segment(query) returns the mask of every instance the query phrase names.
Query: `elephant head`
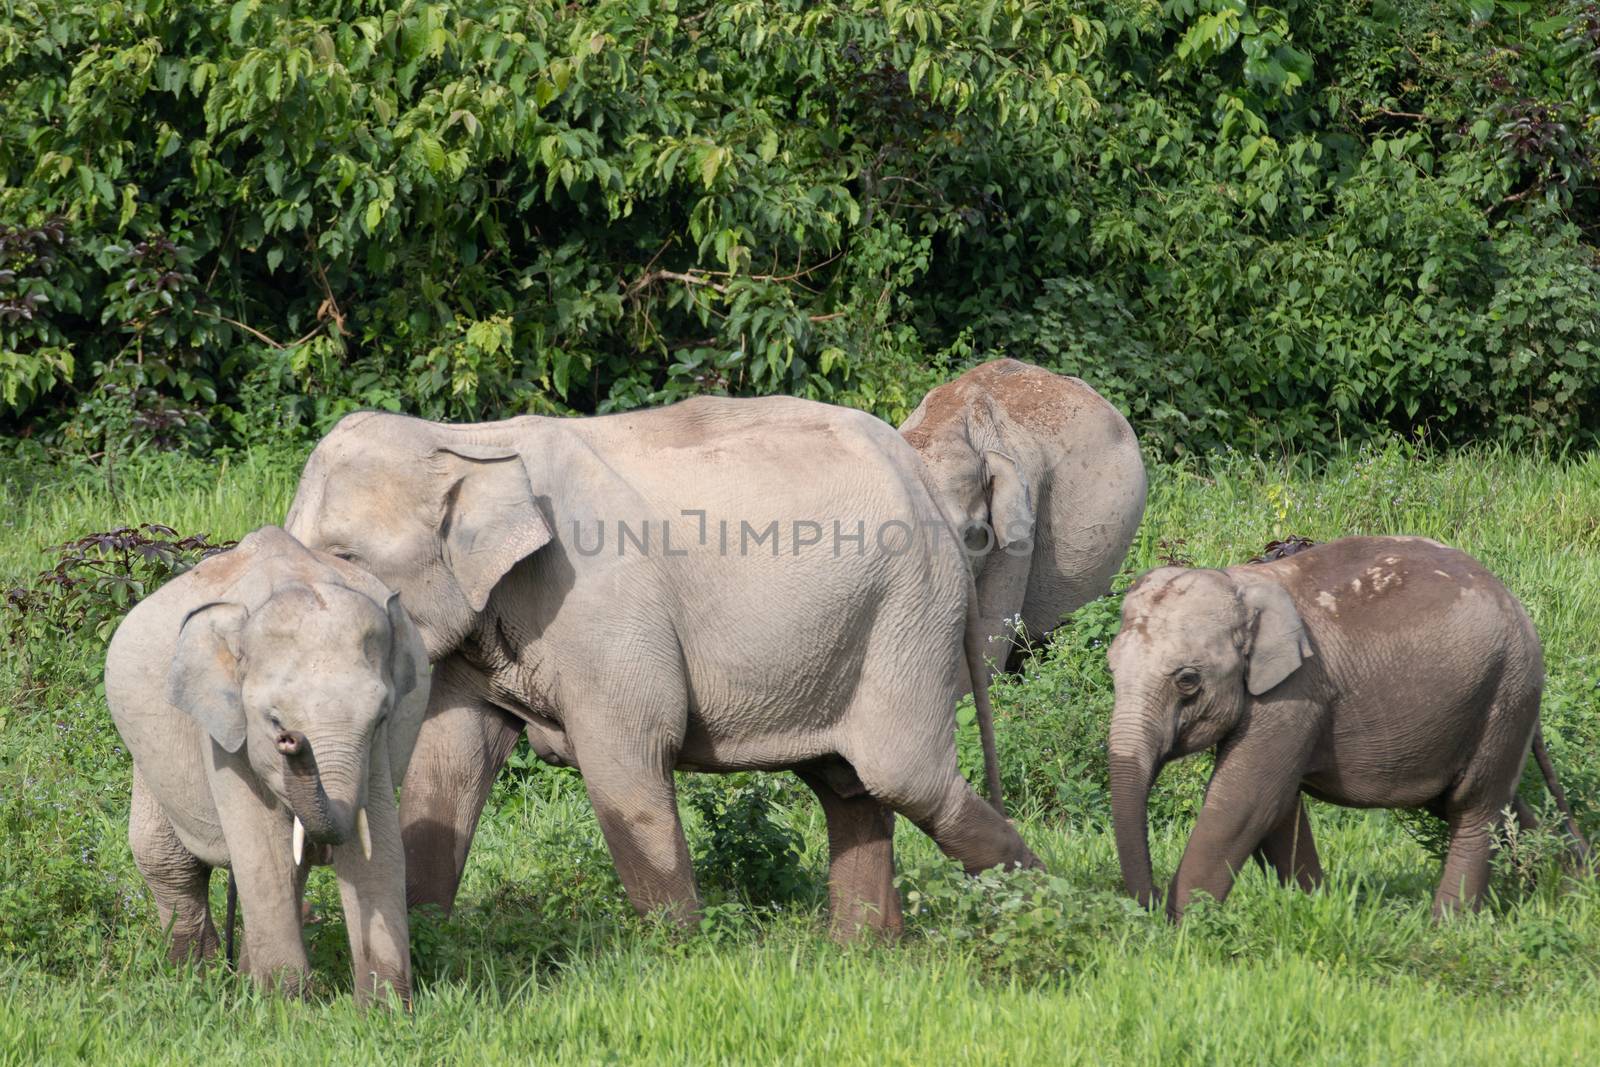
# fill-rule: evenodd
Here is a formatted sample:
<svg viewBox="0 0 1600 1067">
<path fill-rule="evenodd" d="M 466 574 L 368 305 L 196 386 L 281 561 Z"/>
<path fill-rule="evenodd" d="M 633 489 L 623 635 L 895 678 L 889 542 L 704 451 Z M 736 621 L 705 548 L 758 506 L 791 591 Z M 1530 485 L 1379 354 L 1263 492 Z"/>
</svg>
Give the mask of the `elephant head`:
<svg viewBox="0 0 1600 1067">
<path fill-rule="evenodd" d="M 987 396 L 970 399 L 964 396 L 955 401 L 966 405 L 956 418 L 950 412 L 929 411 L 927 400 L 905 423 L 901 432 L 923 459 L 929 490 L 965 545 L 969 558 L 977 559 L 996 549 L 1024 554 L 1030 553 L 1036 518 L 1034 497 L 1021 462 L 1006 447 L 1000 430 L 1004 416 Z"/>
<path fill-rule="evenodd" d="M 1114 828 L 1123 876 L 1129 891 L 1148 907 L 1155 901 L 1147 831 L 1148 794 L 1165 763 L 1214 746 L 1240 725 L 1253 701 L 1285 682 L 1313 652 L 1294 603 L 1283 587 L 1265 576 L 1171 567 L 1152 571 L 1139 580 L 1123 600 L 1121 629 L 1107 653 L 1115 684 L 1115 703 L 1110 727 L 1109 756 Z"/>
<path fill-rule="evenodd" d="M 516 563 L 552 540 L 552 531 L 537 503 L 523 460 L 515 449 L 472 441 L 445 432 L 448 428 L 401 416 L 365 413 L 345 417 L 317 446 L 307 464 L 285 525 L 289 532 L 307 546 L 354 563 L 402 594 L 433 661 L 455 648 L 472 627 L 495 586 Z"/>
<path fill-rule="evenodd" d="M 413 738 L 389 728 L 388 717 L 405 695 L 417 686 L 419 665 L 411 659 L 411 624 L 395 593 L 383 605 L 342 585 L 293 582 L 279 586 L 254 611 L 233 602 L 210 602 L 190 612 L 183 621 L 168 681 L 169 702 L 191 715 L 222 748 L 234 754 L 244 747 L 253 770 L 295 816 L 296 859 L 305 836 L 318 843 L 339 844 L 356 837 L 371 854 L 364 810 L 372 751 L 383 745 L 390 768 L 403 768 Z"/>
</svg>

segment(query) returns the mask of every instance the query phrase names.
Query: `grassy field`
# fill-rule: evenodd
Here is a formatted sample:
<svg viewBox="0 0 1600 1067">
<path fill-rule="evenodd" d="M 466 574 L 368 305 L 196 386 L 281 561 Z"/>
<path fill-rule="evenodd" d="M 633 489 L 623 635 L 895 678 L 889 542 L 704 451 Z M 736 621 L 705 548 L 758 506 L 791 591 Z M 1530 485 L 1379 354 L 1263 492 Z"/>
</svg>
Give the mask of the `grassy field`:
<svg viewBox="0 0 1600 1067">
<path fill-rule="evenodd" d="M 903 821 L 898 836 L 909 932 L 900 945 L 839 948 L 825 939 L 825 840 L 819 811 L 784 775 L 684 779 L 686 820 L 709 907 L 704 930 L 690 937 L 630 914 L 576 776 L 515 756 L 489 804 L 454 918 L 415 921 L 416 1009 L 358 1015 L 348 1003 L 347 952 L 332 877 L 317 871 L 310 892 L 322 918 L 310 934 L 319 988 L 306 1003 L 263 998 L 221 968 L 200 974 L 165 964 L 151 906 L 125 843 L 129 767 L 97 691 L 101 646 L 93 635 L 38 636 L 3 647 L 0 675 L 0 1062 L 190 1062 L 217 1057 L 267 1062 L 469 1062 L 487 1057 L 583 1063 L 850 1063 L 1589 1064 L 1600 1052 L 1600 885 L 1562 876 L 1549 834 L 1509 839 L 1498 860 L 1493 903 L 1480 914 L 1439 926 L 1427 916 L 1438 865 L 1427 820 L 1315 807 L 1312 814 L 1330 883 L 1314 896 L 1283 890 L 1252 869 L 1224 907 L 1197 906 L 1180 929 L 1141 912 L 1121 895 L 1104 787 L 1104 730 L 1111 697 L 1102 659 L 1117 602 L 1110 597 L 1080 612 L 1020 675 L 996 685 L 1002 758 L 1021 829 L 1051 872 L 965 879 Z M 1438 457 L 1396 444 L 1315 463 L 1228 457 L 1152 471 L 1150 511 L 1127 567 L 1131 574 L 1172 557 L 1211 565 L 1245 560 L 1276 536 L 1400 532 L 1430 535 L 1472 551 L 1524 598 L 1547 645 L 1546 737 L 1588 831 L 1600 821 L 1600 458 L 1550 461 L 1490 450 Z M 256 453 L 221 464 L 167 458 L 103 473 L 7 468 L 0 497 L 0 589 L 26 582 L 49 560 L 44 548 L 85 532 L 143 520 L 229 538 L 284 514 L 299 457 Z M 1204 783 L 1204 757 L 1168 769 L 1154 799 L 1153 853 L 1159 878 L 1173 871 Z M 962 735 L 963 763 L 976 770 L 975 739 Z"/>
</svg>

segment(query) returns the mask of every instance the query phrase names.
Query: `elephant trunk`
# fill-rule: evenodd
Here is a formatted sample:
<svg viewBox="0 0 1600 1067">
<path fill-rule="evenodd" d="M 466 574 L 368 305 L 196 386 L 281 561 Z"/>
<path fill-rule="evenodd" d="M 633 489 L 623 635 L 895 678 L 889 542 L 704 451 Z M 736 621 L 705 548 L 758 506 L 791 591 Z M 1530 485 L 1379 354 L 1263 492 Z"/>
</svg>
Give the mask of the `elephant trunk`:
<svg viewBox="0 0 1600 1067">
<path fill-rule="evenodd" d="M 1110 746 L 1109 775 L 1112 798 L 1113 824 L 1120 865 L 1127 890 L 1146 908 L 1154 906 L 1156 898 L 1148 843 L 1148 799 L 1150 790 L 1162 765 L 1160 744 L 1151 738 L 1141 724 L 1114 713 Z"/>
<path fill-rule="evenodd" d="M 365 776 L 359 759 L 343 759 L 333 754 L 354 747 L 325 740 L 320 746 L 305 742 L 297 753 L 285 760 L 284 797 L 293 814 L 303 825 L 306 838 L 318 844 L 342 844 L 358 832 L 358 815 L 364 803 L 362 792 Z M 324 753 L 320 760 L 317 755 L 318 750 Z"/>
</svg>

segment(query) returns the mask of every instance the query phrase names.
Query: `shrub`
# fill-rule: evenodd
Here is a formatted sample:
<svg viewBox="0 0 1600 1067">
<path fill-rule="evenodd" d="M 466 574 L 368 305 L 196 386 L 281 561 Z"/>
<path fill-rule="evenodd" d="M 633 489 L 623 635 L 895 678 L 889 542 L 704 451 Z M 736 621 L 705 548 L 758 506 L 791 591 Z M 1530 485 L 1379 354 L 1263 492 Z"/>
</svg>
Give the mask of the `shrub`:
<svg viewBox="0 0 1600 1067">
<path fill-rule="evenodd" d="M 1023 0 L 710 4 L 421 2 L 96 5 L 79 0 L 21 0 L 0 29 L 0 419 L 91 455 L 318 433 L 356 406 L 466 419 L 530 412 L 608 412 L 704 393 L 791 393 L 856 405 L 898 422 L 937 379 L 1003 353 L 1083 376 L 1124 408 L 1153 452 L 1170 455 L 1220 448 L 1316 447 L 1393 430 L 1588 445 L 1600 423 L 1594 130 L 1600 125 L 1600 5 L 1406 0 L 1367 4 Z"/>
</svg>

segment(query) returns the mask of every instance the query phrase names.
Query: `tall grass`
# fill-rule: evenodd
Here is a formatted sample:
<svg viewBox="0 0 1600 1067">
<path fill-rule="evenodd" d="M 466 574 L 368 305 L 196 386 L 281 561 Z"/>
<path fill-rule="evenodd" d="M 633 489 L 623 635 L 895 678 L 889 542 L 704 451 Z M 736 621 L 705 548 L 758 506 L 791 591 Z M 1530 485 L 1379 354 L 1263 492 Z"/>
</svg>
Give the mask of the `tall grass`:
<svg viewBox="0 0 1600 1067">
<path fill-rule="evenodd" d="M 691 937 L 631 916 L 577 777 L 516 756 L 487 808 L 454 917 L 415 918 L 416 1003 L 412 1014 L 354 1012 L 337 890 L 327 871 L 312 874 L 314 994 L 306 1003 L 264 998 L 224 969 L 198 973 L 165 964 L 151 906 L 125 845 L 128 766 L 96 689 L 101 648 L 64 638 L 48 657 L 0 654 L 0 1063 L 257 1061 L 291 1063 L 519 1061 L 583 1063 L 1253 1063 L 1588 1064 L 1600 1048 L 1600 885 L 1569 878 L 1528 842 L 1501 856 L 1489 907 L 1442 926 L 1428 916 L 1439 862 L 1388 813 L 1313 812 L 1328 884 L 1312 896 L 1282 889 L 1252 867 L 1224 906 L 1196 905 L 1180 929 L 1138 910 L 1122 893 L 1101 782 L 1108 686 L 1102 656 L 1115 601 L 1081 611 L 1021 674 L 996 686 L 1001 742 L 1022 831 L 1051 871 L 967 880 L 903 819 L 897 837 L 909 933 L 899 945 L 840 948 L 826 941 L 826 841 L 820 814 L 802 790 L 784 787 L 770 816 L 800 837 L 801 889 L 778 900 L 749 900 L 736 885 L 708 884 L 706 929 Z M 1319 463 L 1226 456 L 1152 471 L 1150 512 L 1129 560 L 1130 574 L 1178 554 L 1205 565 L 1239 562 L 1276 537 L 1398 532 L 1432 535 L 1476 554 L 1525 600 L 1547 645 L 1550 746 L 1591 830 L 1600 780 L 1600 459 L 1549 460 L 1489 449 L 1438 457 L 1396 443 Z M 48 561 L 48 547 L 86 531 L 145 520 L 228 538 L 283 516 L 302 457 L 254 453 L 219 464 L 155 459 L 104 476 L 9 470 L 0 497 L 0 586 L 24 580 Z M 1158 873 L 1175 869 L 1204 785 L 1203 760 L 1169 769 L 1156 798 L 1151 850 Z M 710 838 L 691 809 L 685 817 L 696 850 Z M 722 786 L 686 776 L 685 789 Z"/>
</svg>

